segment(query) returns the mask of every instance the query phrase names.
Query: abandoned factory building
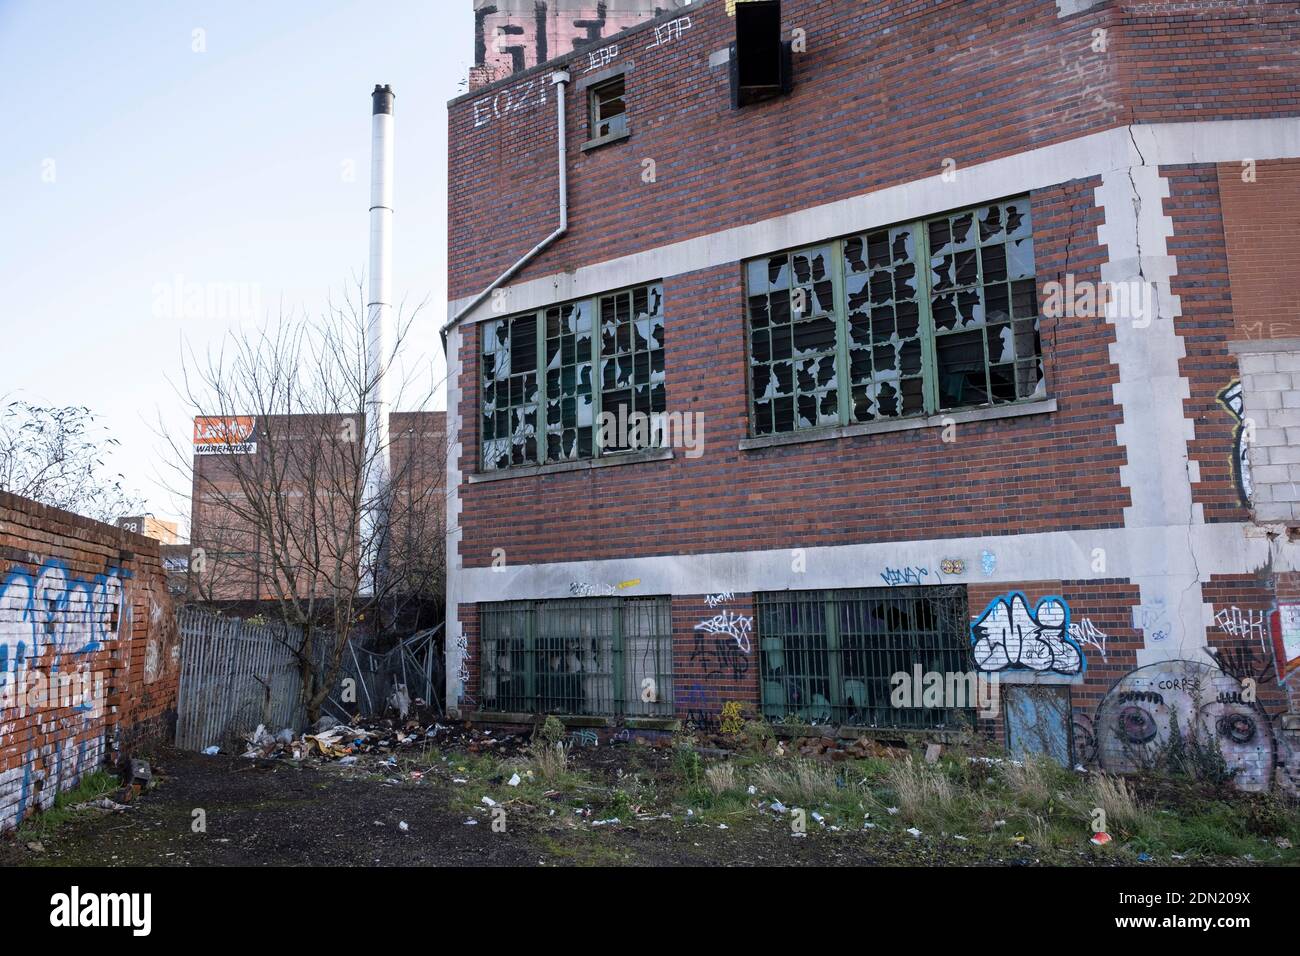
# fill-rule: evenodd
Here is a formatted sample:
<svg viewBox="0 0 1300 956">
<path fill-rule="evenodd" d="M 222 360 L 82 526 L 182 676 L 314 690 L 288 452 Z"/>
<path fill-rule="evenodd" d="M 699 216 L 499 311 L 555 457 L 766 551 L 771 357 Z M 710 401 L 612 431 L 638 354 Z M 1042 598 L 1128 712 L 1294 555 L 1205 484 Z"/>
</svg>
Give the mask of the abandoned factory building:
<svg viewBox="0 0 1300 956">
<path fill-rule="evenodd" d="M 1292 3 L 999 0 L 869 2 L 705 0 L 676 8 L 470 91 L 449 104 L 448 700 L 459 715 L 506 722 L 548 712 L 624 730 L 714 724 L 727 703 L 771 721 L 829 726 L 841 733 L 953 730 L 969 715 L 1016 753 L 1047 752 L 1062 762 L 1124 770 L 1177 727 L 1212 735 L 1245 789 L 1300 786 L 1296 669 L 1300 661 L 1300 303 L 1293 276 L 1300 272 L 1300 25 Z M 898 694 L 937 675 L 970 675 L 998 704 Z"/>
</svg>

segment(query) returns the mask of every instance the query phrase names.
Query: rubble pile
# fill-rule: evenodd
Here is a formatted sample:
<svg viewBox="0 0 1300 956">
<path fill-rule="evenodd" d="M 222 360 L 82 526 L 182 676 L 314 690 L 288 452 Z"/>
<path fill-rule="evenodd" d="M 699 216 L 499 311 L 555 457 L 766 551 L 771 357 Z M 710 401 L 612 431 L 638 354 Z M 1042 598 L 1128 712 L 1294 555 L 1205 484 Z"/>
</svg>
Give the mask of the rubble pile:
<svg viewBox="0 0 1300 956">
<path fill-rule="evenodd" d="M 867 736 L 861 736 L 851 740 L 826 736 L 819 737 L 802 737 L 794 738 L 784 745 L 785 752 L 807 757 L 818 757 L 837 762 L 852 759 L 864 759 L 874 757 L 902 759 L 907 756 L 907 749 L 887 745 Z"/>
<path fill-rule="evenodd" d="M 262 724 L 246 737 L 242 757 L 266 759 L 285 758 L 299 760 L 311 758 L 348 765 L 367 755 L 386 757 L 402 752 L 432 745 L 442 748 L 462 748 L 471 753 L 495 753 L 506 757 L 518 754 L 527 741 L 519 735 L 497 735 L 491 730 L 479 730 L 468 724 L 446 725 L 437 722 L 427 725 L 413 718 L 358 718 L 345 725 L 329 717 L 322 717 L 310 731 L 297 736 L 289 727 L 273 734 Z M 204 752 L 212 755 L 219 753 L 219 748 L 211 747 Z"/>
</svg>

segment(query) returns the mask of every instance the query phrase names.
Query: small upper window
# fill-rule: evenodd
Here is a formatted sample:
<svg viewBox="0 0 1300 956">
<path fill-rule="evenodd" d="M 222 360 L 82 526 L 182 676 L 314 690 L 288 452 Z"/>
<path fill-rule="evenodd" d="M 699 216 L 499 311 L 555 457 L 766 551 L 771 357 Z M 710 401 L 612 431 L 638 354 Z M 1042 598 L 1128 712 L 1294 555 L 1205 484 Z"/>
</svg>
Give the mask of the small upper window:
<svg viewBox="0 0 1300 956">
<path fill-rule="evenodd" d="M 606 82 L 592 86 L 589 91 L 590 101 L 590 142 L 601 141 L 625 135 L 627 131 L 627 121 L 624 76 L 618 76 Z"/>
</svg>

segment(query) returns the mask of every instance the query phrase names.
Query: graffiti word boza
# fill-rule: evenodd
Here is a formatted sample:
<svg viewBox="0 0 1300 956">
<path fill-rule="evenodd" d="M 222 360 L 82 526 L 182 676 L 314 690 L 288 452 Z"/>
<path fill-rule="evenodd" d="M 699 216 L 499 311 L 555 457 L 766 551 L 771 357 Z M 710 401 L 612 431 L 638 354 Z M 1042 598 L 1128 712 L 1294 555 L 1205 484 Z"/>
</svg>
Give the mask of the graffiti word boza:
<svg viewBox="0 0 1300 956">
<path fill-rule="evenodd" d="M 973 650 L 977 666 L 984 671 L 999 671 L 1010 668 L 1020 668 L 1037 671 L 1053 671 L 1064 674 L 1078 674 L 1083 669 L 1083 657 L 1079 648 L 1069 636 L 1069 608 L 1060 597 L 1044 597 L 1031 611 L 1025 596 L 1018 592 L 994 600 L 971 627 Z"/>
</svg>

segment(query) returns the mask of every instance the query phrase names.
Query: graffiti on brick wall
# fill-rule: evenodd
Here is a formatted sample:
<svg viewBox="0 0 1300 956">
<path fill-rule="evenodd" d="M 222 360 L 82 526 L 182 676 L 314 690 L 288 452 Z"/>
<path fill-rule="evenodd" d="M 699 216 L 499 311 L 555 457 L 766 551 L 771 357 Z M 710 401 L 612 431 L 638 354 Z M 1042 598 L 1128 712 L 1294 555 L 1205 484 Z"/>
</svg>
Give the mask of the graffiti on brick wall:
<svg viewBox="0 0 1300 956">
<path fill-rule="evenodd" d="M 1219 609 L 1215 614 L 1214 622 L 1217 627 L 1233 638 L 1257 641 L 1261 647 L 1267 646 L 1268 629 L 1266 613 L 1261 610 L 1243 609 L 1233 606 Z"/>
<path fill-rule="evenodd" d="M 977 668 L 989 672 L 1017 669 L 1073 675 L 1087 669 L 1083 652 L 1070 633 L 1070 614 L 1068 605 L 1061 597 L 1043 597 L 1031 610 L 1024 593 L 1013 592 L 991 602 L 971 626 L 972 647 Z"/>
<path fill-rule="evenodd" d="M 1235 421 L 1233 432 L 1233 452 L 1230 457 L 1231 471 L 1240 502 L 1244 506 L 1249 507 L 1253 491 L 1247 447 L 1244 413 L 1244 401 L 1241 382 L 1235 379 L 1217 394 L 1217 400 L 1225 408 Z"/>
<path fill-rule="evenodd" d="M 1252 648 L 1240 653 L 1212 652 L 1213 663 L 1183 660 L 1166 661 L 1137 668 L 1118 681 L 1102 701 L 1089 725 L 1089 753 L 1079 748 L 1080 756 L 1111 772 L 1126 773 L 1155 767 L 1172 740 L 1174 727 L 1185 741 L 1194 736 L 1200 743 L 1217 746 L 1237 788 L 1247 791 L 1263 791 L 1278 787 L 1296 794 L 1299 775 L 1293 743 L 1258 701 L 1255 691 L 1260 678 L 1268 678 L 1268 668 L 1255 658 Z"/>
<path fill-rule="evenodd" d="M 130 604 L 126 599 L 125 582 L 129 580 L 129 572 L 113 569 L 90 578 L 75 577 L 59 560 L 48 560 L 35 573 L 19 568 L 11 570 L 0 585 L 0 687 L 14 680 L 29 666 L 51 654 L 50 669 L 57 671 L 63 658 L 95 652 L 130 626 Z"/>
<path fill-rule="evenodd" d="M 83 773 L 96 768 L 104 758 L 104 675 L 92 673 L 89 656 L 132 632 L 133 622 L 129 571 L 113 568 L 92 576 L 75 576 L 63 562 L 50 558 L 33 571 L 19 566 L 9 571 L 0 584 L 0 715 L 0 748 L 9 748 L 18 732 L 37 743 L 23 751 L 15 762 L 0 774 L 0 830 L 16 826 L 30 810 L 49 807 L 59 792 L 77 785 Z M 155 648 L 154 677 L 163 671 L 163 657 L 179 644 L 167 643 L 167 626 L 148 629 Z M 167 614 L 172 636 L 176 627 Z"/>
<path fill-rule="evenodd" d="M 711 733 L 720 731 L 722 702 L 716 690 L 706 685 L 696 683 L 687 685 L 681 693 L 678 702 L 679 711 L 685 714 L 685 729 Z"/>
<path fill-rule="evenodd" d="M 693 27 L 689 16 L 677 18 L 654 29 L 654 41 L 644 49 L 650 50 L 672 42 L 680 38 L 682 34 Z"/>
<path fill-rule="evenodd" d="M 1069 627 L 1069 635 L 1080 648 L 1090 647 L 1097 651 L 1104 663 L 1107 659 L 1106 650 L 1108 636 L 1094 625 L 1090 619 L 1084 618 L 1079 621 L 1071 623 Z"/>
<path fill-rule="evenodd" d="M 715 615 L 699 622 L 694 626 L 695 642 L 690 661 L 704 671 L 706 679 L 741 679 L 749 670 L 749 656 L 752 650 L 753 617 L 740 615 L 729 609 L 722 609 Z M 717 609 L 734 598 L 734 593 L 707 595 L 706 602 L 710 608 Z"/>
</svg>

